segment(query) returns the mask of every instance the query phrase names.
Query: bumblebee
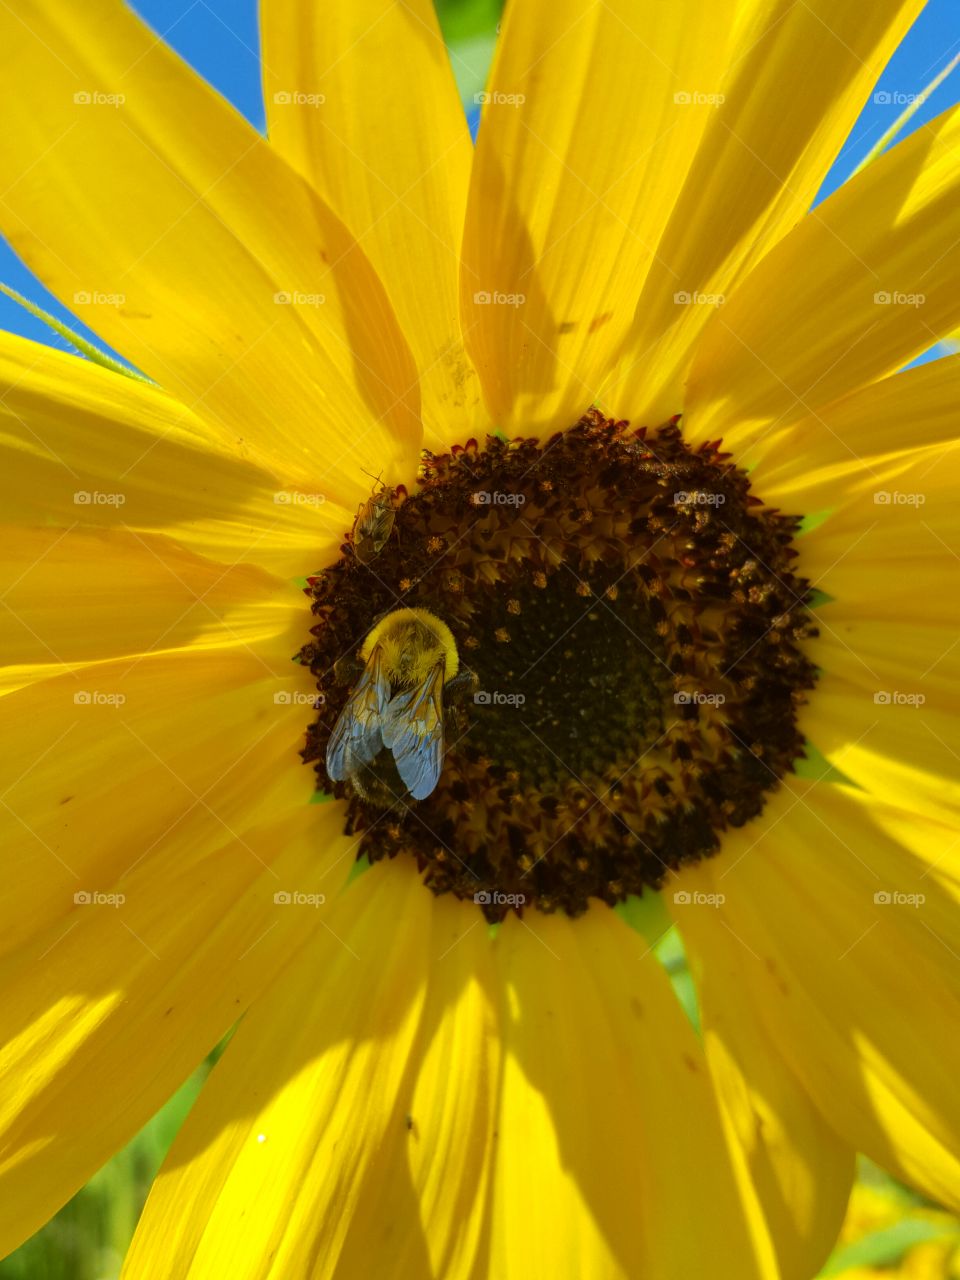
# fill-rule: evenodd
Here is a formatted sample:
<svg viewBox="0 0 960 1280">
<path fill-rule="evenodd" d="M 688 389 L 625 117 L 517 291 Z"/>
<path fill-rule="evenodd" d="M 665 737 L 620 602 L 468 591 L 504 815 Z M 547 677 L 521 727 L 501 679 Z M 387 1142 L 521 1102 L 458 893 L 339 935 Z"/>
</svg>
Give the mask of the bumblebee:
<svg viewBox="0 0 960 1280">
<path fill-rule="evenodd" d="M 391 536 L 396 518 L 395 498 L 398 492 L 381 484 L 358 509 L 352 532 L 352 542 L 355 557 L 360 564 L 369 565 L 382 550 Z"/>
<path fill-rule="evenodd" d="M 461 671 L 456 644 L 447 624 L 425 609 L 404 607 L 382 617 L 366 636 L 359 654 L 365 665 L 333 729 L 326 751 L 326 772 L 332 781 L 348 781 L 361 799 L 388 807 L 408 793 L 415 800 L 424 800 L 437 787 L 444 760 L 444 698 L 451 699 L 475 683 L 473 674 Z"/>
</svg>

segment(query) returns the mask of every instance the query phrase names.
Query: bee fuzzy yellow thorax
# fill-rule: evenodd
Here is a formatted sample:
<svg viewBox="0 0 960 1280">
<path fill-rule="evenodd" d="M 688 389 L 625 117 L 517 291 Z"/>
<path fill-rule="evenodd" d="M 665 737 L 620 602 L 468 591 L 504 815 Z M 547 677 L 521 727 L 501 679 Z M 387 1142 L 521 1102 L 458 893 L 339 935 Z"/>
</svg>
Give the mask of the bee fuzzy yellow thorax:
<svg viewBox="0 0 960 1280">
<path fill-rule="evenodd" d="M 394 686 L 417 686 L 427 679 L 442 653 L 444 660 L 444 684 L 453 679 L 459 671 L 459 656 L 454 638 L 448 626 L 437 616 L 422 608 L 404 608 L 393 611 L 381 618 L 367 634 L 360 652 L 361 658 L 366 662 L 378 644 L 381 649 L 383 668 Z"/>
</svg>

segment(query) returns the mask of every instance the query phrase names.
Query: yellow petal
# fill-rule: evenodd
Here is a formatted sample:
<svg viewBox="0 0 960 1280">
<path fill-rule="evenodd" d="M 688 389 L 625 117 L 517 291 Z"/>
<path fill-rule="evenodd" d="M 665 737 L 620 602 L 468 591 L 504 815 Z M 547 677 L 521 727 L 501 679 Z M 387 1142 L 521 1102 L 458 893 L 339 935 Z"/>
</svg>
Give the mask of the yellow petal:
<svg viewBox="0 0 960 1280">
<path fill-rule="evenodd" d="M 126 655 L 133 660 L 145 653 L 169 652 L 187 646 L 197 649 L 236 647 L 255 651 L 281 665 L 297 650 L 307 629 L 307 606 L 297 589 L 252 566 L 226 566 L 209 561 L 155 536 L 126 530 L 26 528 L 16 526 L 6 529 L 0 549 L 0 580 L 8 584 L 0 611 L 0 648 L 8 665 L 0 680 L 13 679 L 15 663 L 32 668 L 32 678 L 40 678 L 80 666 Z"/>
<path fill-rule="evenodd" d="M 799 542 L 801 568 L 832 600 L 816 609 L 820 637 L 811 650 L 825 672 L 804 713 L 804 731 L 833 764 L 867 791 L 948 819 L 960 809 L 955 736 L 960 650 L 957 645 L 956 550 L 960 532 L 956 501 L 956 453 L 932 446 L 890 456 L 854 470 L 833 513 Z"/>
<path fill-rule="evenodd" d="M 303 668 L 288 662 L 289 674 L 274 671 L 262 657 L 243 649 L 202 651 L 99 663 L 72 674 L 39 681 L 0 700 L 5 797 L 0 816 L 6 875 L 0 881 L 0 952 L 7 951 L 72 911 L 73 892 L 108 888 L 138 859 L 169 860 L 172 848 L 234 832 L 251 805 L 282 802 L 288 809 L 306 806 L 314 789 L 314 775 L 297 756 L 306 726 L 316 714 L 309 701 L 313 679 Z"/>
<path fill-rule="evenodd" d="M 752 1000 L 744 967 L 751 959 L 712 903 L 723 888 L 715 870 L 724 864 L 718 859 L 683 875 L 664 894 L 697 977 L 706 1056 L 716 1085 L 729 1138 L 741 1149 L 763 1209 L 778 1258 L 782 1280 L 807 1280 L 819 1271 L 835 1243 L 844 1215 L 854 1171 L 854 1149 L 836 1135 L 801 1085 Z"/>
<path fill-rule="evenodd" d="M 404 1078 L 391 1110 L 384 1109 L 385 1130 L 375 1124 L 363 1139 L 367 1157 L 364 1185 L 349 1220 L 334 1275 L 388 1274 L 392 1266 L 398 1276 L 442 1276 L 455 1280 L 476 1275 L 483 1264 L 489 1208 L 488 1185 L 496 1138 L 500 1047 L 492 992 L 492 957 L 486 928 L 475 906 L 445 897 L 429 903 L 427 922 L 426 989 L 416 1045 L 408 1056 Z M 400 865 L 394 878 L 393 903 L 399 898 L 400 874 L 410 879 L 412 867 Z M 412 914 L 415 920 L 425 920 L 420 904 Z M 343 1115 L 336 1128 L 349 1126 L 350 1115 Z M 369 1145 L 380 1137 L 377 1152 Z M 387 926 L 381 914 L 381 931 Z"/>
<path fill-rule="evenodd" d="M 946 450 L 960 435 L 956 407 L 960 393 L 960 356 L 947 356 L 871 384 L 824 407 L 792 426 L 774 429 L 758 438 L 741 461 L 751 467 L 751 484 L 764 501 L 805 515 L 843 506 L 850 496 L 864 490 L 872 495 L 897 486 L 899 475 L 919 462 L 912 451 L 938 444 L 940 452 L 928 454 L 919 471 L 933 472 L 932 460 L 952 461 Z"/>
<path fill-rule="evenodd" d="M 334 558 L 355 513 L 336 504 L 322 486 L 293 487 L 288 473 L 255 465 L 234 448 L 213 443 L 200 418 L 163 391 L 109 372 L 89 362 L 9 334 L 0 334 L 0 520 L 65 529 L 77 525 L 113 531 L 122 528 L 162 533 L 198 553 L 228 565 L 249 561 L 285 578 L 306 576 Z"/>
<path fill-rule="evenodd" d="M 960 1109 L 955 1083 L 953 1031 L 960 1013 L 956 873 L 952 890 L 931 869 L 943 856 L 948 830 L 905 811 L 896 825 L 878 810 L 876 801 L 834 785 L 788 781 L 770 801 L 760 818 L 728 836 L 709 883 L 726 896 L 717 912 L 741 948 L 744 979 L 774 1041 L 832 1127 L 850 1145 L 938 1201 L 957 1206 L 960 1183 Z M 912 828 L 914 848 L 905 848 L 901 835 Z M 703 872 L 695 868 L 688 883 L 695 889 Z"/>
<path fill-rule="evenodd" d="M 265 102 L 270 141 L 314 186 L 349 229 L 380 276 L 418 364 L 427 446 L 442 449 L 471 432 L 482 418 L 478 379 L 463 348 L 458 313 L 459 256 L 473 148 L 434 8 L 430 0 L 413 0 L 401 5 L 388 0 L 359 0 L 319 8 L 308 0 L 269 0 L 261 6 Z"/>
<path fill-rule="evenodd" d="M 953 328 L 960 319 L 960 183 L 956 161 L 960 138 L 960 109 L 948 111 L 892 149 L 813 211 L 763 259 L 710 321 L 699 344 L 688 381 L 687 422 L 694 439 L 723 436 L 726 444 L 738 446 L 772 425 L 785 425 L 899 368 Z"/>
<path fill-rule="evenodd" d="M 896 581 L 896 591 L 914 592 L 913 569 L 942 574 L 944 584 L 955 571 L 956 557 L 953 550 L 960 526 L 954 491 L 958 456 L 951 440 L 943 446 L 933 445 L 871 460 L 853 469 L 828 516 L 801 539 L 802 570 L 838 601 L 889 600 L 894 572 L 904 579 Z M 943 618 L 944 599 L 931 596 L 920 620 Z M 917 428 L 922 439 L 924 427 Z"/>
<path fill-rule="evenodd" d="M 895 709 L 903 703 L 921 723 L 929 712 L 947 716 L 960 714 L 960 657 L 956 626 L 909 619 L 910 603 L 899 597 L 893 602 L 886 596 L 875 610 L 873 599 L 860 605 L 855 601 L 834 602 L 818 610 L 819 637 L 812 655 L 817 665 L 838 679 L 849 693 L 856 698 L 858 685 L 862 704 L 857 719 L 865 725 L 885 716 L 887 706 Z M 893 733 L 904 721 L 904 717 L 894 715 Z M 815 717 L 819 701 L 812 702 L 811 714 Z M 862 740 L 872 746 L 869 731 Z"/>
<path fill-rule="evenodd" d="M 150 1196 L 124 1274 L 205 1277 L 389 1275 L 462 1277 L 470 1273 L 484 1204 L 483 1174 L 493 1126 L 493 1047 L 487 986 L 489 943 L 475 907 L 430 897 L 411 862 L 403 858 L 362 875 L 320 919 L 327 926 L 258 1002 L 233 1038 L 176 1142 Z"/>
<path fill-rule="evenodd" d="M 340 833 L 338 805 L 289 807 L 263 804 L 272 782 L 250 767 L 242 773 L 253 798 L 251 812 L 236 804 L 215 836 L 157 849 L 157 856 L 145 856 L 145 843 L 161 834 L 142 819 L 139 838 L 127 844 L 127 861 L 140 860 L 121 878 L 105 883 L 82 881 L 82 891 L 109 895 L 73 906 L 70 919 L 56 921 L 1 963 L 4 997 L 0 1010 L 2 1105 L 0 1112 L 0 1248 L 5 1253 L 35 1230 L 142 1126 L 234 1023 L 303 942 L 321 926 L 315 909 L 274 901 L 276 893 L 333 894 L 348 864 L 349 843 Z M 109 830 L 113 814 L 103 808 L 100 829 Z M 20 912 L 32 899 L 20 897 Z"/>
<path fill-rule="evenodd" d="M 493 964 L 485 923 L 474 916 L 474 904 L 455 904 L 445 899 L 434 904 L 434 967 L 443 967 L 443 976 L 430 983 L 422 1028 L 424 1050 L 407 1118 L 409 1164 L 413 1184 L 419 1198 L 423 1242 L 416 1241 L 416 1248 L 427 1253 L 434 1274 L 452 1278 L 475 1274 L 474 1263 L 484 1257 L 488 1216 L 488 1190 L 497 1131 L 497 1093 L 501 1048 L 493 994 Z M 402 1221 L 408 1193 L 398 1178 L 388 1187 L 395 1221 Z M 362 1256 L 356 1246 L 366 1229 L 359 1215 L 343 1261 Z M 412 1255 L 405 1270 L 413 1275 Z"/>
<path fill-rule="evenodd" d="M 719 90 L 733 4 L 699 1 L 681 6 L 622 0 L 560 0 L 550 8 L 550 23 L 544 26 L 542 6 L 530 0 L 518 0 L 507 7 L 477 144 L 464 236 L 461 304 L 465 336 L 494 419 L 505 428 L 546 430 L 570 426 L 593 401 L 634 312 L 639 293 L 713 107 L 706 101 L 689 101 L 691 90 L 708 97 Z"/>
<path fill-rule="evenodd" d="M 170 1153 L 145 1212 L 127 1264 L 129 1275 L 350 1275 L 525 1276 L 668 1277 L 700 1273 L 712 1246 L 711 1273 L 737 1279 L 775 1273 L 758 1262 L 728 1159 L 703 1057 L 660 968 L 640 951 L 639 940 L 605 910 L 576 923 L 537 916 L 530 925 L 508 920 L 493 944 L 472 905 L 430 900 L 411 867 L 397 862 L 362 876 L 340 899 L 329 937 L 320 936 L 244 1020 Z M 697 1230 L 689 1231 L 690 1169 L 696 1168 Z M 500 1016 L 503 1063 L 493 1037 L 493 1014 Z M 715 1256 L 716 1231 L 726 1241 L 722 1263 Z M 495 1152 L 495 1178 L 486 1192 L 491 1152 Z M 490 993 L 499 973 L 499 1008 Z M 481 1226 L 488 1241 L 476 1252 Z"/>
<path fill-rule="evenodd" d="M 686 1276 L 746 1277 L 776 1274 L 754 1205 L 741 1196 L 702 1050 L 658 963 L 644 951 L 640 938 L 604 907 L 594 906 L 581 919 L 535 915 L 505 922 L 496 943 L 502 989 L 504 1060 L 488 1274 L 511 1280 L 531 1276 L 663 1279 Z"/>
<path fill-rule="evenodd" d="M 839 771 L 874 798 L 882 798 L 946 822 L 956 822 L 960 807 L 960 785 L 957 781 L 957 766 L 955 693 L 945 706 L 931 702 L 917 705 L 918 672 L 904 663 L 906 679 L 888 680 L 878 672 L 876 688 L 829 673 L 821 675 L 811 706 L 803 713 L 802 726 L 810 740 Z M 950 640 L 944 635 L 941 652 L 946 653 Z"/>
<path fill-rule="evenodd" d="M 644 423 L 661 423 L 682 409 L 684 376 L 699 334 L 717 306 L 722 307 L 740 280 L 807 211 L 888 60 L 922 7 L 922 0 L 886 0 L 868 5 L 836 0 L 754 0 L 741 6 L 737 37 L 720 87 L 724 101 L 715 109 L 657 250 L 657 258 L 646 280 L 616 373 L 602 389 L 602 403 L 613 413 Z"/>
<path fill-rule="evenodd" d="M 7 10 L 1 20 L 0 64 L 11 92 L 0 157 L 4 192 L 0 221 L 15 249 L 55 293 L 130 361 L 197 411 L 219 440 L 241 441 L 254 458 L 279 463 L 292 480 L 319 485 L 353 503 L 370 490 L 361 468 L 389 473 L 413 466 L 419 441 L 417 382 L 412 360 L 375 273 L 339 220 L 252 127 L 203 82 L 120 0 L 93 0 L 80 11 L 66 0 L 37 0 L 27 21 Z"/>
<path fill-rule="evenodd" d="M 912 710 L 914 719 L 960 712 L 954 587 L 957 575 L 956 544 L 960 531 L 955 498 L 958 451 L 952 440 L 944 448 L 939 445 L 887 454 L 844 466 L 845 482 L 836 482 L 834 510 L 798 542 L 802 568 L 831 599 L 816 610 L 820 634 L 813 647 L 814 659 L 823 670 L 849 684 L 859 685 L 865 696 L 861 713 L 848 723 L 851 730 L 858 721 L 862 729 L 878 718 L 902 723 L 902 710 Z M 917 435 L 956 430 L 955 400 L 918 425 Z M 878 443 L 883 440 L 883 415 L 879 411 L 875 420 Z M 815 717 L 822 707 L 816 694 L 810 708 Z"/>
</svg>

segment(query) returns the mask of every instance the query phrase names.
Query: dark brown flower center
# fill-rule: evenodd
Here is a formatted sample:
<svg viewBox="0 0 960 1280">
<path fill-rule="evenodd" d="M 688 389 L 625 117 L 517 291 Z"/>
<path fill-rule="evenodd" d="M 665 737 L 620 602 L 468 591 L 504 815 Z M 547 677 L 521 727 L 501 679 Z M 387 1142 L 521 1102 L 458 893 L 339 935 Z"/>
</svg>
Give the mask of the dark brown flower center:
<svg viewBox="0 0 960 1280">
<path fill-rule="evenodd" d="M 315 638 L 301 650 L 324 696 L 322 715 L 309 729 L 304 759 L 316 762 L 320 787 L 346 800 L 346 830 L 360 834 L 358 850 L 372 859 L 412 854 L 428 887 L 477 902 L 491 921 L 528 907 L 579 915 L 594 897 L 609 904 L 661 884 L 665 873 L 717 851 L 721 831 L 759 814 L 767 794 L 804 751 L 795 713 L 816 678 L 801 642 L 814 633 L 805 606 L 810 584 L 792 573 L 797 518 L 771 511 L 751 495 L 747 475 L 713 445 L 691 451 L 674 421 L 655 431 L 633 431 L 592 411 L 575 427 L 547 441 L 487 439 L 442 456 L 426 455 L 416 490 L 396 504 L 394 531 L 375 557 L 363 564 L 348 543 L 340 560 L 310 580 Z M 331 733 L 360 677 L 359 649 L 381 616 L 409 608 L 426 609 L 450 628 L 461 663 L 457 690 L 445 689 L 443 768 L 435 788 L 421 801 L 411 799 L 386 748 L 352 778 L 332 784 L 323 766 Z"/>
</svg>

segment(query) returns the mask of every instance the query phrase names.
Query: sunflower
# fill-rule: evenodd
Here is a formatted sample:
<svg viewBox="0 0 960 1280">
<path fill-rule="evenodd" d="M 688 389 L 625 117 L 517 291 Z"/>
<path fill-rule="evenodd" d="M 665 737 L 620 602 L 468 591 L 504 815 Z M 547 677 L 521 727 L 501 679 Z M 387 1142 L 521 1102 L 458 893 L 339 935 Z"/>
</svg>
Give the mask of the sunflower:
<svg viewBox="0 0 960 1280">
<path fill-rule="evenodd" d="M 118 0 L 41 0 L 2 17 L 7 120 L 0 141 L 3 230 L 35 273 L 144 378 L 4 334 L 0 343 L 6 532 L 2 988 L 2 1245 L 8 1250 L 40 1226 L 236 1027 L 152 1190 L 123 1274 L 133 1277 L 811 1277 L 837 1237 L 858 1150 L 937 1201 L 958 1207 L 958 920 L 954 442 L 960 361 L 902 367 L 960 324 L 960 114 L 950 110 L 895 146 L 811 212 L 820 183 L 921 0 L 557 0 L 508 4 L 474 151 L 429 0 L 262 4 L 267 142 Z M 697 984 L 700 1028 L 686 1018 L 653 945 L 668 928 L 681 934 Z M 430 707 L 414 717 L 402 662 L 416 642 Z M 355 692 L 373 680 L 381 699 L 361 717 Z M 350 761 L 337 768 L 337 726 L 353 733 Z"/>
</svg>

